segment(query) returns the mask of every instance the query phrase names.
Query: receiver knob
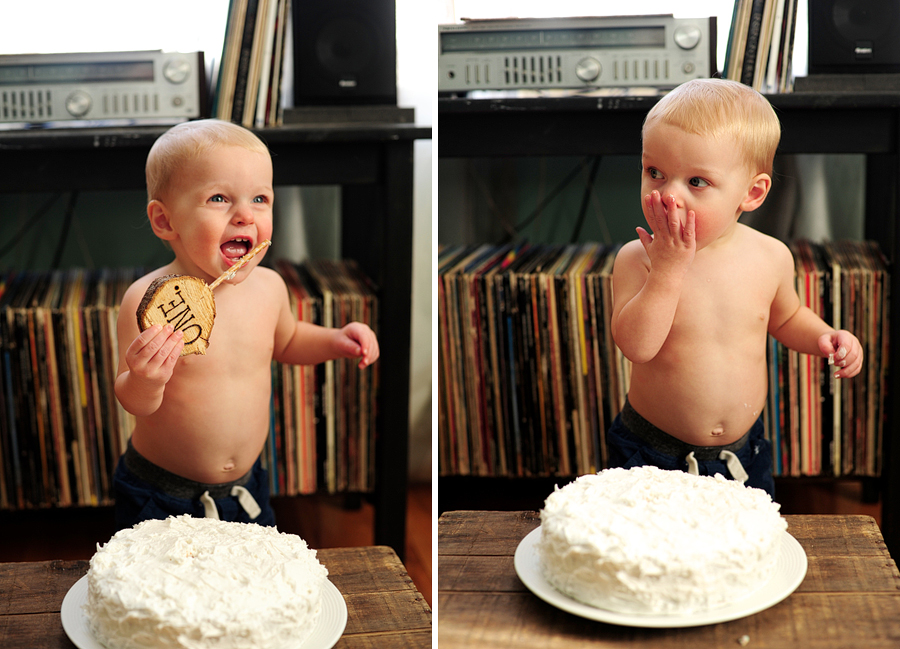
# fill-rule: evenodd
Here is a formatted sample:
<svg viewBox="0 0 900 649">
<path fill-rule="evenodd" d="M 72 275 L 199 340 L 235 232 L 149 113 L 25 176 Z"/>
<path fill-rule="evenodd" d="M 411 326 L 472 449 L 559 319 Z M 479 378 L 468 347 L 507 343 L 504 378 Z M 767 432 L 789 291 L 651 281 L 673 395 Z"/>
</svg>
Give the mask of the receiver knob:
<svg viewBox="0 0 900 649">
<path fill-rule="evenodd" d="M 170 82 L 176 84 L 182 83 L 187 79 L 190 74 L 191 68 L 189 62 L 183 59 L 178 58 L 167 61 L 163 67 L 163 76 Z"/>
<path fill-rule="evenodd" d="M 693 49 L 700 42 L 701 36 L 701 31 L 697 26 L 691 25 L 678 27 L 674 33 L 674 39 L 677 45 L 681 48 L 687 50 Z"/>
<path fill-rule="evenodd" d="M 65 102 L 65 106 L 68 112 L 74 117 L 82 117 L 87 114 L 91 107 L 92 103 L 90 95 L 84 91 L 80 90 L 76 90 L 68 96 Z"/>
<path fill-rule="evenodd" d="M 596 59 L 592 57 L 586 57 L 577 63 L 575 73 L 578 78 L 585 82 L 589 82 L 593 81 L 599 77 L 602 69 L 600 62 Z"/>
</svg>

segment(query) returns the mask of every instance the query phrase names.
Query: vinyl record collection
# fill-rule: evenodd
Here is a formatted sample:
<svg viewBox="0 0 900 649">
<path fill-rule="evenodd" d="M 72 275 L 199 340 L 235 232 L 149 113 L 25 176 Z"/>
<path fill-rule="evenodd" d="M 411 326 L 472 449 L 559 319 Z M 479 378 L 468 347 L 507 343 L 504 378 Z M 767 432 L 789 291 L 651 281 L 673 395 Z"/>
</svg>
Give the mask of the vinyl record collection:
<svg viewBox="0 0 900 649">
<path fill-rule="evenodd" d="M 112 389 L 118 352 L 115 331 L 118 305 L 125 290 L 141 273 L 129 270 L 91 272 L 76 270 L 41 273 L 11 273 L 0 275 L 0 333 L 2 361 L 0 400 L 0 507 L 17 509 L 46 505 L 93 505 L 111 502 L 111 476 L 131 428 L 130 416 L 117 404 Z"/>
<path fill-rule="evenodd" d="M 885 259 L 873 242 L 844 241 L 816 245 L 804 240 L 791 243 L 796 265 L 796 288 L 802 302 L 836 329 L 847 329 L 858 337 L 863 347 L 864 361 L 861 373 L 852 379 L 832 379 L 834 368 L 828 366 L 828 360 L 787 350 L 779 343 L 770 338 L 769 352 L 770 388 L 765 420 L 768 437 L 773 443 L 775 475 L 877 476 L 881 474 L 881 451 L 884 430 L 888 347 L 890 282 Z"/>
<path fill-rule="evenodd" d="M 280 102 L 281 86 L 284 66 L 285 36 L 291 0 L 231 0 L 222 55 L 219 63 L 212 115 L 217 118 L 238 123 L 248 128 L 280 125 L 282 121 Z"/>
<path fill-rule="evenodd" d="M 442 475 L 524 476 L 571 475 L 599 470 L 604 465 L 604 431 L 625 400 L 628 369 L 611 338 L 606 315 L 611 311 L 611 273 L 615 249 L 593 244 L 578 246 L 505 246 L 451 247 L 442 249 L 439 260 L 439 419 L 440 471 Z"/>
<path fill-rule="evenodd" d="M 133 418 L 118 404 L 113 390 L 118 354 L 116 324 L 122 293 L 143 271 L 132 269 L 86 271 L 77 269 L 64 271 L 0 273 L 0 510 L 56 506 L 92 506 L 112 503 L 112 474 L 133 427 Z M 360 371 L 353 360 L 337 360 L 307 368 L 272 363 L 273 383 L 270 436 L 263 453 L 274 495 L 308 494 L 318 491 L 372 491 L 374 479 L 374 441 L 378 364 Z M 352 320 L 365 322 L 377 332 L 377 303 L 373 287 L 353 262 L 315 261 L 297 265 L 281 262 L 276 263 L 288 283 L 291 302 L 298 319 L 337 328 Z"/>
<path fill-rule="evenodd" d="M 726 52 L 725 67 L 722 74 L 724 78 L 739 81 L 763 93 L 784 93 L 794 89 L 791 70 L 798 0 L 735 0 L 732 20 Z"/>
<path fill-rule="evenodd" d="M 309 494 L 321 490 L 329 492 L 370 492 L 374 487 L 375 436 L 379 379 L 378 363 L 362 370 L 357 367 L 358 359 L 341 359 L 312 366 L 291 366 L 273 363 L 273 421 L 270 442 L 264 453 L 273 483 L 273 495 Z M 378 304 L 374 286 L 353 261 L 315 260 L 297 266 L 281 260 L 275 265 L 288 284 L 292 305 L 299 320 L 337 329 L 353 321 L 366 323 L 378 334 Z"/>
<path fill-rule="evenodd" d="M 617 248 L 597 244 L 569 245 L 497 245 L 441 247 L 438 263 L 439 353 L 439 468 L 441 475 L 521 476 L 571 476 L 600 470 L 606 465 L 605 432 L 622 405 L 629 385 L 630 365 L 612 341 L 609 326 L 612 303 L 611 273 Z M 773 441 L 775 475 L 880 475 L 887 366 L 889 279 L 883 257 L 874 243 L 845 241 L 819 244 L 799 240 L 791 245 L 796 261 L 796 283 L 803 301 L 835 327 L 848 329 L 858 335 L 866 356 L 862 374 L 850 380 L 832 380 L 827 361 L 788 351 L 770 337 L 770 391 L 764 415 L 768 436 Z"/>
</svg>

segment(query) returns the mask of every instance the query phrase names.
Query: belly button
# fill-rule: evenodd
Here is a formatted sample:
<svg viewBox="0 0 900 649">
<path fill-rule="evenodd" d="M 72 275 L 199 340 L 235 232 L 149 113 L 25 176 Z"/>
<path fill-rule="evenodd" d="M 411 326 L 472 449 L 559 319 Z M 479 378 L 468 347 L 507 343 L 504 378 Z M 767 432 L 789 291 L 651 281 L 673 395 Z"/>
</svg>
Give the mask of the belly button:
<svg viewBox="0 0 900 649">
<path fill-rule="evenodd" d="M 711 434 L 713 436 L 720 436 L 724 434 L 724 427 L 721 425 L 717 425 L 712 429 Z"/>
<path fill-rule="evenodd" d="M 235 466 L 234 462 L 230 460 L 230 461 L 226 462 L 226 463 L 223 468 L 224 471 L 229 471 L 234 470 Z"/>
</svg>

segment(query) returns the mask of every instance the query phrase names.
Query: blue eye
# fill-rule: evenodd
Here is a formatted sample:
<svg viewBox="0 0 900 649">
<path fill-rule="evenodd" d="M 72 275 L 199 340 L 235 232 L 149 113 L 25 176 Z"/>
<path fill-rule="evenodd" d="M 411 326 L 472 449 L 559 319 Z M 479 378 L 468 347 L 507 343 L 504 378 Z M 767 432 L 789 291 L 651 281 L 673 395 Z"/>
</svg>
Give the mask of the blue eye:
<svg viewBox="0 0 900 649">
<path fill-rule="evenodd" d="M 253 200 L 254 203 L 267 203 L 269 199 L 265 196 L 260 195 L 260 196 L 255 197 Z"/>
<path fill-rule="evenodd" d="M 709 186 L 709 183 L 705 180 L 699 177 L 694 177 L 689 180 L 691 186 L 696 187 L 700 187 L 700 188 Z"/>
<path fill-rule="evenodd" d="M 651 167 L 646 170 L 651 179 L 658 180 L 663 178 L 662 172 L 655 168 Z"/>
<path fill-rule="evenodd" d="M 225 198 L 220 194 L 219 194 L 212 196 L 209 200 L 212 202 L 225 202 Z"/>
</svg>

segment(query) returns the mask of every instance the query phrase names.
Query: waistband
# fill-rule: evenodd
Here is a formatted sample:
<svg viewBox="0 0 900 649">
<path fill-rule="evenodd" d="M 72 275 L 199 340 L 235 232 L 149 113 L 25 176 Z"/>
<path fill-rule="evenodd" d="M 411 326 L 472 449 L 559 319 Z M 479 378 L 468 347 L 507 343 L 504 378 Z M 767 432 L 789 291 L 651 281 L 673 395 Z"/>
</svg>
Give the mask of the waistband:
<svg viewBox="0 0 900 649">
<path fill-rule="evenodd" d="M 135 450 L 129 437 L 126 451 L 123 455 L 124 464 L 134 475 L 173 497 L 196 500 L 206 492 L 214 499 L 229 497 L 234 486 L 243 486 L 247 484 L 252 476 L 252 470 L 235 480 L 226 483 L 212 484 L 198 482 L 184 478 L 152 463 Z"/>
<path fill-rule="evenodd" d="M 675 457 L 681 458 L 693 452 L 696 459 L 705 461 L 718 459 L 722 451 L 736 452 L 745 446 L 750 436 L 750 431 L 733 443 L 720 446 L 697 446 L 688 444 L 658 428 L 635 411 L 626 397 L 624 406 L 620 414 L 623 424 L 635 435 L 659 452 Z"/>
</svg>

